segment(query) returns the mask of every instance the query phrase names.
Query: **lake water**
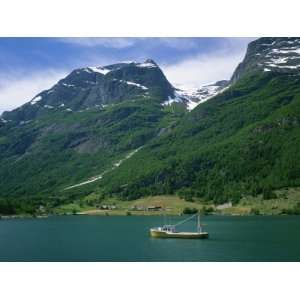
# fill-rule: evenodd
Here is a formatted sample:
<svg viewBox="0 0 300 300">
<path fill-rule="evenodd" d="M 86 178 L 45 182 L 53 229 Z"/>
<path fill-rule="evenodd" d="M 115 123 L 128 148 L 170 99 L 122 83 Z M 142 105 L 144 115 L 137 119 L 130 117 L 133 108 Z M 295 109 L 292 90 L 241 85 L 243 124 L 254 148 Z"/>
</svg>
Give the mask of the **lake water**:
<svg viewBox="0 0 300 300">
<path fill-rule="evenodd" d="M 148 229 L 162 224 L 162 218 L 158 216 L 151 217 L 147 216 L 111 216 L 107 217 L 99 216 L 62 216 L 43 219 L 20 219 L 0 220 L 0 261 L 300 261 L 300 217 L 294 216 L 251 216 L 247 217 L 227 216 L 206 216 L 203 222 L 207 224 L 206 230 L 210 233 L 210 239 L 203 240 L 156 239 L 149 237 Z M 194 222 L 190 221 L 181 229 L 185 230 L 194 228 Z M 174 223 L 183 217 L 172 217 Z"/>
</svg>

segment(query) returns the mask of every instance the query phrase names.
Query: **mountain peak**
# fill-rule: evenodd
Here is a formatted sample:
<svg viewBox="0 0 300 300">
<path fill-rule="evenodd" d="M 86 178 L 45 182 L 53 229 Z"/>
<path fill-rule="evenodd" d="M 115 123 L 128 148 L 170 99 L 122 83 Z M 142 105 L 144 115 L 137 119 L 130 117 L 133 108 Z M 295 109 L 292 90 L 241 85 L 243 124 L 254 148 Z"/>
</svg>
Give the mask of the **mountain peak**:
<svg viewBox="0 0 300 300">
<path fill-rule="evenodd" d="M 260 38 L 256 40 L 249 43 L 245 57 L 242 63 L 239 64 L 232 77 L 231 81 L 235 81 L 245 74 L 251 72 L 255 71 L 289 73 L 295 73 L 300 71 L 300 38 L 284 38 L 280 37 L 276 38 L 270 38 L 266 37 L 264 38 Z"/>
<path fill-rule="evenodd" d="M 144 64 L 151 64 L 157 66 L 158 66 L 154 60 L 149 58 L 150 59 L 146 59 L 144 62 Z"/>
<path fill-rule="evenodd" d="M 97 107 L 100 108 L 109 104 L 115 104 L 123 101 L 141 99 L 152 99 L 155 101 L 161 102 L 170 97 L 174 97 L 174 87 L 170 84 L 157 64 L 152 59 L 148 59 L 143 62 L 122 62 L 105 66 L 87 67 L 74 70 L 69 75 L 57 82 L 54 86 L 47 90 L 43 91 L 36 95 L 33 99 L 22 106 L 10 112 L 4 112 L 5 119 L 21 121 L 31 120 L 37 116 L 40 116 L 57 111 L 80 111 Z"/>
</svg>

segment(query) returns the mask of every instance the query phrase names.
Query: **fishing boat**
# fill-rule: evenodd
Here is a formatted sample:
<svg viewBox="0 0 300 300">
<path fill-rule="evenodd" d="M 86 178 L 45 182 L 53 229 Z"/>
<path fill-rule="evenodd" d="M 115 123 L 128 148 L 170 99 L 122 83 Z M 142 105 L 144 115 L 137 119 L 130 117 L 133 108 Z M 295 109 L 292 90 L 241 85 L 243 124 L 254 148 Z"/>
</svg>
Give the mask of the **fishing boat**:
<svg viewBox="0 0 300 300">
<path fill-rule="evenodd" d="M 208 238 L 209 235 L 208 232 L 204 232 L 202 229 L 203 224 L 201 224 L 200 219 L 200 213 L 197 213 L 188 218 L 173 225 L 164 225 L 161 227 L 152 228 L 150 229 L 150 233 L 151 237 L 158 238 L 170 238 L 189 239 L 203 239 Z M 176 227 L 194 218 L 197 219 L 197 227 L 195 232 L 187 232 L 177 231 Z"/>
</svg>

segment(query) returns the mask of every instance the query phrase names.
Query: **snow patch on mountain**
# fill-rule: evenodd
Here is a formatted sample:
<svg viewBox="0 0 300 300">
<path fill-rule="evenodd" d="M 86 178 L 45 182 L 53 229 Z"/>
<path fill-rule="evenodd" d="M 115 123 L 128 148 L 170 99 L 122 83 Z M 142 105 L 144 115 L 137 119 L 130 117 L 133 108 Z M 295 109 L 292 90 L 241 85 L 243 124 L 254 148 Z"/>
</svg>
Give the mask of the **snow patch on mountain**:
<svg viewBox="0 0 300 300">
<path fill-rule="evenodd" d="M 254 54 L 259 56 L 259 61 L 257 62 L 257 66 L 261 66 L 264 72 L 280 70 L 284 71 L 287 70 L 295 70 L 300 68 L 300 39 L 282 39 L 278 38 L 280 39 L 275 39 L 272 43 L 264 44 L 260 44 L 264 48 L 259 48 L 258 52 Z"/>
<path fill-rule="evenodd" d="M 122 80 L 118 80 L 121 82 L 126 83 L 126 84 L 135 86 L 140 88 L 144 90 L 148 90 L 148 89 L 147 87 L 137 83 L 129 81 Z"/>
<path fill-rule="evenodd" d="M 86 72 L 93 73 L 91 72 L 99 73 L 103 75 L 105 75 L 110 72 L 112 71 L 104 67 L 88 67 L 84 69 Z"/>
<path fill-rule="evenodd" d="M 143 63 L 136 64 L 137 67 L 146 68 L 157 68 L 157 65 L 153 63 L 147 62 Z"/>
<path fill-rule="evenodd" d="M 278 54 L 284 54 L 295 53 L 300 54 L 300 48 L 296 48 L 292 47 L 291 48 L 279 49 L 272 49 L 272 52 Z"/>
<path fill-rule="evenodd" d="M 37 96 L 30 101 L 30 104 L 33 105 L 42 100 L 42 96 L 39 95 Z"/>
<path fill-rule="evenodd" d="M 175 92 L 175 93 L 174 97 L 168 96 L 168 99 L 162 103 L 162 106 L 168 106 L 173 104 L 174 103 L 182 103 L 186 100 L 185 98 L 180 96 L 179 94 Z"/>
<path fill-rule="evenodd" d="M 141 63 L 133 61 L 123 61 L 119 63 L 112 65 L 101 67 L 103 66 L 93 67 L 89 67 L 82 69 L 83 71 L 91 73 L 93 72 L 103 74 L 101 75 L 105 75 L 109 73 L 110 72 L 115 71 L 121 69 L 127 65 L 133 65 L 140 68 L 156 68 L 158 67 L 154 61 L 150 59 L 149 59 L 142 63 Z"/>
<path fill-rule="evenodd" d="M 214 97 L 218 94 L 222 92 L 229 87 L 227 86 L 223 86 L 216 83 L 212 83 L 214 84 L 208 84 L 203 86 L 199 89 L 195 91 L 191 91 L 190 94 L 190 100 L 188 103 L 188 109 L 191 110 L 198 106 L 200 104 L 205 102 L 210 99 Z"/>
<path fill-rule="evenodd" d="M 177 88 L 174 94 L 174 97 L 170 97 L 161 104 L 164 106 L 171 105 L 174 103 L 184 103 L 189 111 L 193 110 L 196 107 L 200 104 L 210 99 L 218 94 L 222 92 L 227 88 L 227 81 L 221 81 L 212 84 L 208 84 L 203 86 L 199 88 L 188 88 L 180 87 L 182 88 Z"/>
<path fill-rule="evenodd" d="M 75 85 L 74 84 L 70 84 L 62 83 L 63 86 L 68 87 L 75 87 Z"/>
</svg>

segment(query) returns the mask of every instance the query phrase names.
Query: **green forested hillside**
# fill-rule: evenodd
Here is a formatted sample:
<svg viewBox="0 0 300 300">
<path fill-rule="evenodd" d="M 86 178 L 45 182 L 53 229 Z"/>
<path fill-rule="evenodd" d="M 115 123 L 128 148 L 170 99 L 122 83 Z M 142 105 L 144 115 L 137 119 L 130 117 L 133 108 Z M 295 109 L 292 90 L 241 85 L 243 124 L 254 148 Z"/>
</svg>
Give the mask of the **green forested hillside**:
<svg viewBox="0 0 300 300">
<path fill-rule="evenodd" d="M 300 178 L 300 77 L 291 75 L 272 72 L 254 73 L 245 77 L 222 94 L 201 105 L 185 117 L 174 130 L 167 135 L 153 141 L 146 147 L 125 163 L 115 172 L 101 181 L 102 188 L 109 194 L 115 194 L 126 199 L 137 198 L 144 195 L 172 193 L 178 192 L 188 197 L 203 197 L 217 202 L 238 201 L 242 195 L 249 194 L 256 195 L 262 193 L 267 197 L 272 197 L 272 190 L 288 186 L 299 186 Z"/>
<path fill-rule="evenodd" d="M 82 112 L 68 112 L 54 113 L 23 125 L 11 125 L 0 128 L 0 158 L 1 162 L 0 175 L 0 184 L 1 198 L 20 199 L 53 197 L 53 194 L 59 193 L 67 186 L 96 175 L 111 167 L 113 163 L 121 159 L 129 152 L 141 146 L 159 134 L 161 130 L 176 121 L 181 114 L 163 110 L 159 104 L 141 99 L 137 101 L 126 101 L 100 110 L 96 109 Z"/>
<path fill-rule="evenodd" d="M 177 195 L 189 201 L 206 201 L 217 204 L 230 201 L 235 204 L 246 197 L 247 206 L 255 197 L 266 200 L 276 197 L 275 191 L 300 186 L 300 74 L 298 70 L 300 66 L 300 38 L 263 38 L 250 43 L 245 60 L 236 69 L 226 89 L 189 112 L 185 109 L 189 99 L 179 97 L 178 90 L 174 89 L 154 62 L 118 64 L 103 68 L 75 71 L 49 90 L 42 92 L 30 102 L 12 112 L 3 114 L 7 119 L 0 122 L 0 213 L 34 212 L 41 205 L 50 209 L 66 204 L 83 200 L 100 202 L 108 199 L 131 200 L 153 195 Z M 67 97 L 63 99 L 67 89 Z"/>
</svg>

